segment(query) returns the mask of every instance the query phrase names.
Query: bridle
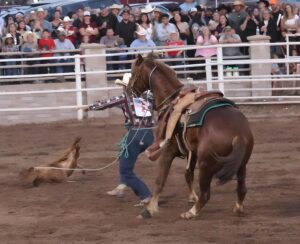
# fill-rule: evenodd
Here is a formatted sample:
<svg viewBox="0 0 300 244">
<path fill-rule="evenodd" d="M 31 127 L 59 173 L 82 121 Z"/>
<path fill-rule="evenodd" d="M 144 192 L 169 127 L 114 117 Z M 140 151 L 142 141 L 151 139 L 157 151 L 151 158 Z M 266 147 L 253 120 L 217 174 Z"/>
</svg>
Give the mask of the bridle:
<svg viewBox="0 0 300 244">
<path fill-rule="evenodd" d="M 173 98 L 175 98 L 182 88 L 182 85 L 181 87 L 177 89 L 163 100 L 159 105 L 155 106 L 156 111 L 157 110 L 164 105 L 165 105 L 166 102 Z M 152 82 L 151 82 L 153 74 L 156 70 L 158 68 L 157 65 L 155 65 L 150 72 L 148 80 L 148 84 L 150 92 L 154 92 L 152 90 Z M 134 90 L 140 94 L 142 94 L 138 89 L 134 87 L 135 81 L 136 83 L 140 76 L 140 73 L 136 75 L 134 80 L 131 83 L 131 91 L 135 94 Z"/>
</svg>

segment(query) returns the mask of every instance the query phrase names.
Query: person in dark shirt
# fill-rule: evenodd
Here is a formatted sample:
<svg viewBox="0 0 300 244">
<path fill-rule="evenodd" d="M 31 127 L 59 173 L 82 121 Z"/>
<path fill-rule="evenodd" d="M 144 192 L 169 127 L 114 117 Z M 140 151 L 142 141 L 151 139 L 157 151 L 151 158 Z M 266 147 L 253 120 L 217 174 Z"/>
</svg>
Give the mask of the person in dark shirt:
<svg viewBox="0 0 300 244">
<path fill-rule="evenodd" d="M 113 30 L 115 33 L 117 25 L 118 24 L 118 20 L 116 16 L 112 13 L 110 11 L 108 7 L 106 7 L 102 9 L 98 18 L 97 23 L 99 27 L 99 30 L 100 38 L 106 35 L 106 32 L 108 28 L 114 29 Z"/>
<path fill-rule="evenodd" d="M 75 44 L 74 42 L 75 47 L 79 47 L 81 43 L 81 37 L 79 31 L 81 25 L 83 21 L 83 16 L 84 12 L 83 8 L 79 7 L 76 11 L 76 16 L 78 17 L 74 20 L 72 24 L 75 38 Z"/>
<path fill-rule="evenodd" d="M 132 42 L 133 42 L 134 38 L 134 33 L 136 29 L 136 24 L 129 21 L 129 17 L 130 13 L 128 11 L 124 11 L 122 14 L 122 20 L 117 26 L 116 30 L 116 34 L 119 35 L 120 38 L 123 38 L 126 46 L 129 47 Z"/>
<path fill-rule="evenodd" d="M 119 167 L 120 181 L 118 186 L 114 189 L 107 192 L 108 195 L 113 196 L 118 196 L 120 197 L 124 195 L 124 189 L 129 186 L 140 199 L 140 202 L 134 206 L 142 206 L 150 202 L 151 193 L 148 187 L 142 180 L 138 178 L 134 171 L 134 169 L 138 156 L 148 148 L 153 142 L 153 133 L 152 129 L 154 125 L 152 106 L 152 97 L 147 93 L 146 98 L 129 96 L 125 91 L 125 89 L 128 84 L 131 77 L 131 73 L 125 73 L 122 80 L 117 79 L 115 83 L 124 87 L 124 92 L 119 96 L 97 102 L 88 107 L 91 110 L 103 110 L 108 108 L 117 107 L 122 109 L 125 117 L 125 126 L 128 130 L 121 143 L 121 150 L 119 154 Z"/>
</svg>

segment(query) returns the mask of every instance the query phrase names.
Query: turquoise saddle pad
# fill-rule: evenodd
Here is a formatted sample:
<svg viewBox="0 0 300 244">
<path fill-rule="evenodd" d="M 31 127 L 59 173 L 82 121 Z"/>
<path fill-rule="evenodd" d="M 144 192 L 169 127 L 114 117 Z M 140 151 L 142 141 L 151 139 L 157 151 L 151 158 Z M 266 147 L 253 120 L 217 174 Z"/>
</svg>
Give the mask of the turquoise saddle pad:
<svg viewBox="0 0 300 244">
<path fill-rule="evenodd" d="M 232 101 L 225 98 L 223 98 L 221 99 L 213 100 L 209 102 L 198 112 L 192 113 L 190 114 L 188 119 L 187 126 L 189 128 L 195 127 L 199 127 L 203 125 L 206 114 L 211 110 L 218 108 L 223 107 L 229 106 L 236 107 L 235 103 Z"/>
</svg>

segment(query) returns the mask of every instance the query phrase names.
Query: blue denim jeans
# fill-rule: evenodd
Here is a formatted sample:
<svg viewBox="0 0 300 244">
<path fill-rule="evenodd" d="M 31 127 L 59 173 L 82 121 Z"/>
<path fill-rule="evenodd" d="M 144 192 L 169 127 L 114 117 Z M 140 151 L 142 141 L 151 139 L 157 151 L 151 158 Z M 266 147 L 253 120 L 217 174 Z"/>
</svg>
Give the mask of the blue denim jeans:
<svg viewBox="0 0 300 244">
<path fill-rule="evenodd" d="M 123 147 L 119 159 L 119 163 L 120 183 L 124 184 L 131 188 L 138 197 L 142 200 L 150 196 L 151 196 L 151 192 L 147 186 L 142 180 L 138 178 L 134 172 L 134 167 L 137 160 L 139 154 L 145 151 L 153 142 L 153 133 L 151 128 L 142 128 L 138 130 L 130 129 L 128 133 L 125 137 L 123 141 Z"/>
</svg>

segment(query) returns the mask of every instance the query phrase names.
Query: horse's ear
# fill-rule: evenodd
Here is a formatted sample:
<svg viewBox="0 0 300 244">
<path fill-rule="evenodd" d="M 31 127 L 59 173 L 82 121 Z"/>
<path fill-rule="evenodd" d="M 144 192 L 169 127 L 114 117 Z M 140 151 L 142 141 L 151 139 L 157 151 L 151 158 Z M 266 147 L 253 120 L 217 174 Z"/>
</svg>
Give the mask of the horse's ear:
<svg viewBox="0 0 300 244">
<path fill-rule="evenodd" d="M 138 53 L 136 63 L 135 63 L 138 67 L 144 60 L 144 58 L 139 54 Z"/>
<path fill-rule="evenodd" d="M 151 52 L 147 55 L 147 57 L 148 59 L 153 60 L 157 57 L 156 56 L 153 51 Z"/>
</svg>

